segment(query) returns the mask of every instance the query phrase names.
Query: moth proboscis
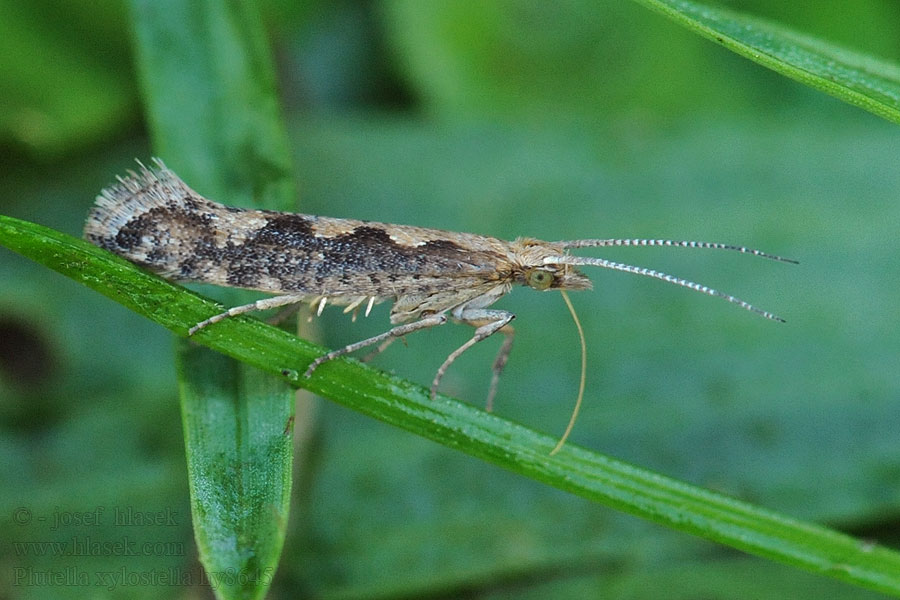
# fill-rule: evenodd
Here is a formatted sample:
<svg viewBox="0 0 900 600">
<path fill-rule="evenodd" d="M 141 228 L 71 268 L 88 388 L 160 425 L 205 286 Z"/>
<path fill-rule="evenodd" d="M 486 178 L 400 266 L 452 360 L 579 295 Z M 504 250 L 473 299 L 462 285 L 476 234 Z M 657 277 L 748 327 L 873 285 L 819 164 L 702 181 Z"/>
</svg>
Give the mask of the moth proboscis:
<svg viewBox="0 0 900 600">
<path fill-rule="evenodd" d="M 519 284 L 541 291 L 591 289 L 591 282 L 576 267 L 593 266 L 655 278 L 725 300 L 774 321 L 784 320 L 733 296 L 693 282 L 649 269 L 598 258 L 569 255 L 569 249 L 620 246 L 658 246 L 730 250 L 790 263 L 794 260 L 731 244 L 651 239 L 587 239 L 551 242 L 528 238 L 505 241 L 492 237 L 411 226 L 232 207 L 208 200 L 191 189 L 158 158 L 152 168 L 141 167 L 101 192 L 85 224 L 86 239 L 168 279 L 184 282 L 200 282 L 261 291 L 276 295 L 224 311 L 192 326 L 190 334 L 233 315 L 307 302 L 320 314 L 327 304 L 344 306 L 344 312 L 369 314 L 374 304 L 391 300 L 391 330 L 325 354 L 310 363 L 305 375 L 309 376 L 321 363 L 374 344 L 376 355 L 393 340 L 419 330 L 441 325 L 451 320 L 475 327 L 474 335 L 444 360 L 431 383 L 432 399 L 448 367 L 471 346 L 499 332 L 505 337 L 493 365 L 486 409 L 491 411 L 499 379 L 514 343 L 513 313 L 489 307 Z M 551 453 L 559 451 L 572 429 L 584 391 L 584 334 L 566 295 L 565 298 L 582 337 L 582 377 L 579 395 L 566 432 Z"/>
</svg>

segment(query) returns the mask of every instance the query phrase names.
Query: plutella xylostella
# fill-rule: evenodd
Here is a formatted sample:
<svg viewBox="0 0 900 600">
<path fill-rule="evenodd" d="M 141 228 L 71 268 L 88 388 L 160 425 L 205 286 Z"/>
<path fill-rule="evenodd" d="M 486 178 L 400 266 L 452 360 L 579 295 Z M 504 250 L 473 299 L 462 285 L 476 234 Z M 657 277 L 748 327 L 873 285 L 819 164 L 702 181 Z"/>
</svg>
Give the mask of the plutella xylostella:
<svg viewBox="0 0 900 600">
<path fill-rule="evenodd" d="M 366 317 L 377 302 L 392 301 L 391 330 L 325 354 L 309 364 L 306 377 L 326 361 L 372 345 L 380 352 L 393 340 L 419 330 L 444 324 L 448 319 L 475 327 L 474 336 L 443 360 L 431 384 L 432 399 L 447 368 L 470 347 L 498 332 L 505 337 L 494 363 L 487 403 L 489 411 L 513 342 L 513 313 L 489 307 L 519 284 L 541 291 L 561 290 L 582 337 L 582 362 L 584 366 L 584 337 L 565 291 L 591 289 L 590 280 L 575 267 L 594 266 L 655 278 L 725 300 L 774 321 L 784 320 L 737 298 L 696 283 L 649 269 L 602 259 L 569 255 L 569 249 L 620 246 L 659 246 L 729 250 L 791 263 L 796 261 L 744 247 L 720 243 L 647 239 L 588 239 L 548 242 L 526 237 L 507 242 L 492 237 L 411 226 L 229 207 L 199 196 L 157 158 L 152 169 L 142 166 L 100 193 L 86 223 L 85 238 L 170 280 L 204 283 L 262 291 L 275 296 L 226 310 L 194 325 L 189 334 L 234 315 L 309 301 L 319 315 L 327 304 L 339 305 L 355 316 L 363 307 Z M 573 425 L 584 391 L 584 368 L 579 393 L 569 425 L 553 452 L 561 448 Z"/>
</svg>

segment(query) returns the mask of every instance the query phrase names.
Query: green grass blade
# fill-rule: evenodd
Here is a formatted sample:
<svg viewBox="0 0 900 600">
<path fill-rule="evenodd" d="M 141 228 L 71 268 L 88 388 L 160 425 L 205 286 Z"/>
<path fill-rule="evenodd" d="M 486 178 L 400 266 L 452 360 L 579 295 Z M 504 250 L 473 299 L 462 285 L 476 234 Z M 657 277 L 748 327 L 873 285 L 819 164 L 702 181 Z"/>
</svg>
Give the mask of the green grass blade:
<svg viewBox="0 0 900 600">
<path fill-rule="evenodd" d="M 611 507 L 742 550 L 879 591 L 900 596 L 900 553 L 813 524 L 802 522 L 605 457 L 569 444 L 555 456 L 548 456 L 557 438 L 539 433 L 444 396 L 430 402 L 427 389 L 350 360 L 336 360 L 322 366 L 309 381 L 301 377 L 308 363 L 324 350 L 251 317 L 242 316 L 224 321 L 198 333 L 195 341 L 363 413 L 536 480 Z M 215 303 L 148 273 L 92 245 L 41 226 L 0 216 L 0 244 L 75 279 L 183 336 L 192 324 L 221 310 Z"/>
<path fill-rule="evenodd" d="M 739 54 L 773 70 L 896 123 L 900 123 L 900 69 L 897 65 L 839 47 L 824 40 L 800 33 L 787 27 L 740 13 L 684 0 L 634 0 L 667 16 L 689 29 Z"/>
<path fill-rule="evenodd" d="M 186 2 L 167 0 L 133 0 L 139 73 L 156 153 L 211 197 L 227 198 L 230 204 L 287 210 L 296 202 L 287 140 L 279 112 L 274 73 L 259 15 L 252 3 Z M 293 390 L 285 381 L 201 348 L 183 343 L 177 346 L 178 373 L 195 533 L 202 562 L 220 598 L 256 598 L 264 596 L 277 566 L 286 531 L 291 487 Z"/>
<path fill-rule="evenodd" d="M 231 205 L 278 210 L 296 209 L 297 193 L 292 174 L 290 150 L 279 107 L 274 72 L 259 15 L 253 3 L 183 2 L 171 0 L 132 0 L 138 68 L 155 152 L 184 179 L 209 198 L 226 199 Z"/>
<path fill-rule="evenodd" d="M 194 518 L 198 543 L 202 543 L 209 580 L 220 597 L 263 597 L 273 579 L 287 524 L 287 507 L 290 500 L 293 420 L 293 404 L 284 402 L 281 387 L 284 382 L 273 377 L 245 376 L 247 370 L 235 368 L 233 359 L 183 341 L 177 355 L 182 412 Z"/>
</svg>

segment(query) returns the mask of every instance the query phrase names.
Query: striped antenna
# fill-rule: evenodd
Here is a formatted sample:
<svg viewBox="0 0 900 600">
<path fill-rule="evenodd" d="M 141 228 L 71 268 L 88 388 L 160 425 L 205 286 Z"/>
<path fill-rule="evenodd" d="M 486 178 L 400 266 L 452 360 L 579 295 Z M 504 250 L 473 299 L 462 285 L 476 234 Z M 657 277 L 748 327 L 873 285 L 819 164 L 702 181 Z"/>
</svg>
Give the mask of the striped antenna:
<svg viewBox="0 0 900 600">
<path fill-rule="evenodd" d="M 782 318 L 770 312 L 758 308 L 734 296 L 723 293 L 709 287 L 681 278 L 673 276 L 651 269 L 615 262 L 600 258 L 584 257 L 565 255 L 566 256 L 549 257 L 544 259 L 546 264 L 559 264 L 577 266 L 595 266 L 654 278 L 694 290 L 707 295 L 721 298 L 768 319 L 780 322 L 786 322 Z M 790 262 L 797 262 L 791 260 L 783 259 L 774 256 L 747 250 L 748 253 L 755 253 L 759 255 Z M 731 249 L 746 250 L 739 247 L 727 247 Z M 582 240 L 587 242 L 604 240 Z"/>
<path fill-rule="evenodd" d="M 565 248 L 602 247 L 631 246 L 647 247 L 656 246 L 728 250 L 793 264 L 799 264 L 796 260 L 782 257 L 746 247 L 714 242 L 656 239 L 585 239 L 554 242 Z"/>
</svg>

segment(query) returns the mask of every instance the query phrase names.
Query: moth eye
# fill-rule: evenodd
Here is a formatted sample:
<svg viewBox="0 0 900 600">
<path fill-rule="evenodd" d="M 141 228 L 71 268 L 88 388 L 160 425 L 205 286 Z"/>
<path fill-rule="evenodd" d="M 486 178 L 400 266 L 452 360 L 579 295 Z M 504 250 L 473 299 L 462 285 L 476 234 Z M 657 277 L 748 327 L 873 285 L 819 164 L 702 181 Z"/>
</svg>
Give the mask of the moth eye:
<svg viewBox="0 0 900 600">
<path fill-rule="evenodd" d="M 547 271 L 539 270 L 532 270 L 526 273 L 526 281 L 527 285 L 537 290 L 545 290 L 550 287 L 554 280 L 553 274 Z"/>
</svg>

